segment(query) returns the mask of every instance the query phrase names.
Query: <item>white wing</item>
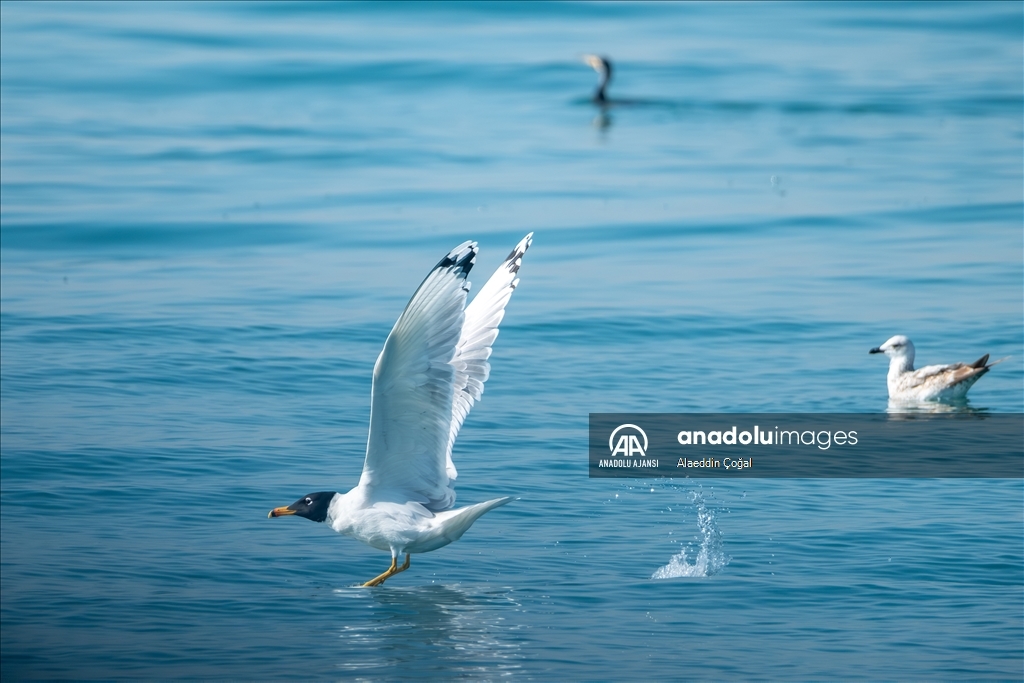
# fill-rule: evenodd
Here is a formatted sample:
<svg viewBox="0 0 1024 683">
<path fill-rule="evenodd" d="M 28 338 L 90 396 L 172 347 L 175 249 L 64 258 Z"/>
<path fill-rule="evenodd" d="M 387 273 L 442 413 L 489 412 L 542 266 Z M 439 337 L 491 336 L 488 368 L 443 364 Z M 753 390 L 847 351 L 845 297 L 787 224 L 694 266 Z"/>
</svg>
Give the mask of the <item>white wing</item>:
<svg viewBox="0 0 1024 683">
<path fill-rule="evenodd" d="M 498 334 L 498 327 L 504 316 L 504 310 L 519 281 L 517 276 L 523 256 L 532 243 L 532 231 L 521 240 L 474 298 L 465 311 L 465 319 L 460 337 L 451 363 L 454 369 L 453 387 L 454 393 L 449 432 L 445 454 L 446 472 L 452 481 L 458 476 L 451 457 L 453 444 L 465 419 L 475 402 L 480 399 L 490 368 L 488 360 L 492 352 L 492 346 Z"/>
<path fill-rule="evenodd" d="M 458 476 L 451 458 L 452 446 L 468 412 L 481 395 L 490 370 L 488 359 L 506 306 L 518 282 L 521 258 L 532 242 L 532 232 L 520 242 L 468 306 L 464 307 L 470 285 L 465 279 L 476 260 L 477 243 L 465 242 L 439 262 L 419 287 L 389 335 L 374 368 L 369 436 L 366 457 L 359 485 L 371 492 L 374 500 L 385 500 L 393 496 L 400 502 L 415 500 L 433 512 L 448 509 L 455 501 L 454 480 Z"/>
<path fill-rule="evenodd" d="M 469 287 L 466 277 L 475 261 L 477 246 L 475 242 L 466 242 L 453 250 L 434 267 L 417 290 L 394 326 L 374 367 L 369 435 L 365 462 L 359 486 L 368 490 L 375 500 L 386 500 L 393 496 L 400 502 L 414 500 L 435 511 L 446 509 L 454 503 L 455 492 L 446 468 L 446 448 L 449 440 L 456 372 L 451 363 L 463 327 L 465 304 Z"/>
</svg>

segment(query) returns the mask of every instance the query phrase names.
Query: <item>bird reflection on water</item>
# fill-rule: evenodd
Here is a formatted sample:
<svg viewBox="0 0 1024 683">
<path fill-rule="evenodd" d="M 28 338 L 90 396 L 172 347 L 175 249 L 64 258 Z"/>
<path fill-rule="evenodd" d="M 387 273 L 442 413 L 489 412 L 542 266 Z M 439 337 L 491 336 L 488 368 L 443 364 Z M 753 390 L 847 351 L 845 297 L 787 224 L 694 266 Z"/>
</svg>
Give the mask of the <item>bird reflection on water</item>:
<svg viewBox="0 0 1024 683">
<path fill-rule="evenodd" d="M 907 401 L 896 399 L 889 399 L 885 412 L 895 419 L 899 419 L 901 415 L 909 418 L 918 415 L 956 414 L 985 416 L 991 413 L 988 408 L 979 408 L 972 406 L 967 398 L 963 398 L 954 401 L 940 402 L 927 402 Z"/>
<path fill-rule="evenodd" d="M 415 661 L 420 674 L 428 678 L 432 672 L 447 678 L 512 675 L 523 669 L 522 636 L 515 635 L 521 627 L 512 616 L 520 613 L 521 606 L 508 587 L 467 588 L 460 586 L 429 585 L 414 587 L 400 587 L 387 591 L 365 591 L 354 588 L 335 589 L 338 598 L 360 601 L 358 609 L 369 617 L 357 626 L 347 626 L 339 632 L 342 659 L 338 669 L 356 676 L 392 671 Z"/>
</svg>

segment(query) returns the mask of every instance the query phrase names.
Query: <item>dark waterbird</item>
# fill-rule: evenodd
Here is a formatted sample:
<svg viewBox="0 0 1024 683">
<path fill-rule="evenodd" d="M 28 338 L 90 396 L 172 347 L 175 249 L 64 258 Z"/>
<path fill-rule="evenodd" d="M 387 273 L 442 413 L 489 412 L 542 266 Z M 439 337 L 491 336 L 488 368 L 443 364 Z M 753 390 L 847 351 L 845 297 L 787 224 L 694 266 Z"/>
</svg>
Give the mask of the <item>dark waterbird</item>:
<svg viewBox="0 0 1024 683">
<path fill-rule="evenodd" d="M 630 106 L 639 106 L 673 108 L 677 105 L 669 100 L 654 99 L 616 98 L 609 97 L 608 89 L 613 73 L 613 66 L 610 58 L 593 54 L 583 55 L 583 61 L 590 66 L 597 72 L 599 79 L 597 87 L 590 99 L 592 103 L 598 106 L 604 112 L 613 107 Z"/>
<path fill-rule="evenodd" d="M 606 57 L 590 54 L 583 57 L 584 61 L 594 69 L 599 74 L 599 83 L 592 97 L 592 101 L 597 104 L 607 104 L 609 101 L 607 94 L 607 88 L 612 76 L 612 62 Z"/>
</svg>

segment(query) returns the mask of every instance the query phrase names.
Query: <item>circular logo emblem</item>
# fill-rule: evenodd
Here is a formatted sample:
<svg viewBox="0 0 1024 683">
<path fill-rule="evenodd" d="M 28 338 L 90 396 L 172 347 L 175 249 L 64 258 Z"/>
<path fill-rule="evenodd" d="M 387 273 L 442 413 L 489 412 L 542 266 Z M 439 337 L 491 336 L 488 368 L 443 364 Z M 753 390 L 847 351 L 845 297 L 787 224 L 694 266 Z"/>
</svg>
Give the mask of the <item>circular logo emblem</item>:
<svg viewBox="0 0 1024 683">
<path fill-rule="evenodd" d="M 618 455 L 629 457 L 637 456 L 644 457 L 648 448 L 648 438 L 643 429 L 633 424 L 623 424 L 616 428 L 609 437 L 609 449 L 613 456 Z"/>
</svg>

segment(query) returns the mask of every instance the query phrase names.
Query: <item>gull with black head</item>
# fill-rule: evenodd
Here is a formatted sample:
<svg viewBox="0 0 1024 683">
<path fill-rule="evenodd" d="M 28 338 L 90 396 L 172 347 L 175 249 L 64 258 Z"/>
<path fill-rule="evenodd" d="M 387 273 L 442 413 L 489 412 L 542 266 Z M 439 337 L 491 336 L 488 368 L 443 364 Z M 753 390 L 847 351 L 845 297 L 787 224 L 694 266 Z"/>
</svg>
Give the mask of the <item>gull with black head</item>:
<svg viewBox="0 0 1024 683">
<path fill-rule="evenodd" d="M 358 485 L 344 494 L 332 491 L 312 492 L 290 505 L 271 509 L 269 517 L 296 515 L 327 524 L 334 530 L 391 554 L 391 567 L 362 586 L 375 586 L 410 567 L 411 554 L 433 551 L 459 539 L 481 515 L 512 500 L 506 496 L 454 509 L 456 470 L 452 460 L 452 446 L 469 411 L 482 394 L 490 369 L 489 359 L 507 303 L 518 284 L 522 258 L 532 242 L 532 232 L 520 241 L 467 307 L 468 278 L 478 251 L 476 242 L 465 242 L 451 251 L 428 274 L 393 327 L 373 368 L 369 435 L 363 469 Z M 397 561 L 404 554 L 403 565 Z"/>
</svg>

